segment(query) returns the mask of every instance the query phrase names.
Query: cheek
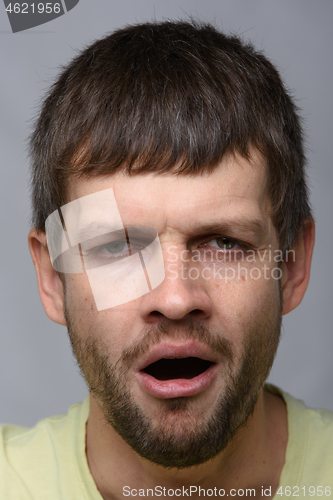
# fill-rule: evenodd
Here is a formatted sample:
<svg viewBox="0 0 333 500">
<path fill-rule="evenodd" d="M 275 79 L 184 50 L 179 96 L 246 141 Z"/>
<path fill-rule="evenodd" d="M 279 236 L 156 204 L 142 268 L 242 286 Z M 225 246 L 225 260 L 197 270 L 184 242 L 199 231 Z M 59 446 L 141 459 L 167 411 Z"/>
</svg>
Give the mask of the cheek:
<svg viewBox="0 0 333 500">
<path fill-rule="evenodd" d="M 135 306 L 134 302 L 120 306 L 100 311 L 98 311 L 95 302 L 87 277 L 83 275 L 71 275 L 66 278 L 65 287 L 66 291 L 65 298 L 66 308 L 71 319 L 74 324 L 82 339 L 91 336 L 102 341 L 105 346 L 113 353 L 115 358 L 121 354 L 124 348 L 132 342 L 131 334 L 134 330 L 138 311 Z"/>
<path fill-rule="evenodd" d="M 267 322 L 275 321 L 278 316 L 280 308 L 280 303 L 279 280 L 270 279 L 265 279 L 262 275 L 261 278 L 256 280 L 248 277 L 247 279 L 234 279 L 228 282 L 220 281 L 211 282 L 209 293 L 214 306 L 215 317 L 221 332 L 231 340 L 238 347 L 242 346 L 247 332 L 252 331 L 256 324 L 263 325 Z"/>
<path fill-rule="evenodd" d="M 97 311 L 91 289 L 88 281 L 86 275 L 82 274 L 72 274 L 66 275 L 65 284 L 65 300 L 67 309 L 78 317 L 80 314 L 82 318 L 91 313 Z"/>
</svg>

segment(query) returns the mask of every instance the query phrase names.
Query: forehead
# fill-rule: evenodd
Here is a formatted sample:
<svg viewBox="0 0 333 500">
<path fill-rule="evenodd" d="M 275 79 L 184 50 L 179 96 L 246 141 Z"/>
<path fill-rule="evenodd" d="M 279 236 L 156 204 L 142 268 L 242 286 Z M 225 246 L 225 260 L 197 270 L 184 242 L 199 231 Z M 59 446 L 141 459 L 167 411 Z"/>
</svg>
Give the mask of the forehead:
<svg viewBox="0 0 333 500">
<path fill-rule="evenodd" d="M 159 232 L 163 232 L 164 227 L 184 228 L 189 225 L 203 222 L 223 215 L 224 218 L 242 217 L 246 216 L 269 221 L 269 202 L 267 188 L 267 170 L 263 158 L 258 154 L 253 154 L 249 161 L 238 155 L 230 155 L 224 158 L 212 173 L 207 173 L 196 175 L 179 175 L 169 174 L 165 175 L 150 173 L 131 176 L 120 173 L 108 176 L 84 178 L 70 181 L 68 189 L 69 202 L 100 191 L 112 188 L 123 224 L 139 224 L 155 227 Z M 101 195 L 101 209 L 103 203 Z"/>
</svg>

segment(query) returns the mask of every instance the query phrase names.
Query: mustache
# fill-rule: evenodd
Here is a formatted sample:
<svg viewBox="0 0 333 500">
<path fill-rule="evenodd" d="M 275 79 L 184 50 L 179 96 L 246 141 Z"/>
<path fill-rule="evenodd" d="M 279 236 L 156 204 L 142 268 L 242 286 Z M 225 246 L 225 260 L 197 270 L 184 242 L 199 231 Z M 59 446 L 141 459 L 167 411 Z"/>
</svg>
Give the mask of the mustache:
<svg viewBox="0 0 333 500">
<path fill-rule="evenodd" d="M 133 363 L 149 352 L 153 346 L 166 339 L 179 340 L 185 341 L 190 339 L 206 345 L 215 353 L 222 357 L 231 364 L 233 364 L 234 358 L 234 353 L 232 345 L 230 341 L 218 333 L 208 328 L 199 322 L 190 321 L 185 325 L 176 325 L 168 320 L 162 320 L 159 324 L 155 325 L 148 330 L 143 332 L 143 336 L 130 346 L 124 349 L 123 353 L 117 364 L 120 364 L 127 369 L 131 367 Z"/>
</svg>

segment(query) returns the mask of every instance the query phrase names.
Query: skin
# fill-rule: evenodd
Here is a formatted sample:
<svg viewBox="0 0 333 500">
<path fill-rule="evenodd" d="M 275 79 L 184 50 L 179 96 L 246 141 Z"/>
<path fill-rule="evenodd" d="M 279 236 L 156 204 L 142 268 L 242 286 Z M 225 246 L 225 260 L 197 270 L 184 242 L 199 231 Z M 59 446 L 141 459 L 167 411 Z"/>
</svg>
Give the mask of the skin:
<svg viewBox="0 0 333 500">
<path fill-rule="evenodd" d="M 254 263 L 242 263 L 250 271 L 255 266 L 267 266 L 266 277 L 263 272 L 258 280 L 245 275 L 233 280 L 205 279 L 189 280 L 182 277 L 180 268 L 176 268 L 178 278 L 171 278 L 170 263 L 170 246 L 179 257 L 176 266 L 183 264 L 180 256 L 216 246 L 216 236 L 223 236 L 244 242 L 264 255 L 279 248 L 277 233 L 271 221 L 265 165 L 259 154 L 253 153 L 251 161 L 235 156 L 227 156 L 212 173 L 200 176 L 144 175 L 129 177 L 121 174 L 100 178 L 72 180 L 69 187 L 69 201 L 104 189 L 113 188 L 115 196 L 124 225 L 144 225 L 156 229 L 159 235 L 165 261 L 166 277 L 161 285 L 147 294 L 129 303 L 102 311 L 97 311 L 86 274 L 66 275 L 66 306 L 83 341 L 92 330 L 103 346 L 111 363 L 116 363 L 128 346 L 139 342 L 143 332 L 165 321 L 172 326 L 172 342 L 180 346 L 183 340 L 182 332 L 190 322 L 200 322 L 210 329 L 222 332 L 234 352 L 234 373 L 239 369 L 248 335 L 248 324 L 254 321 L 276 320 L 281 287 L 284 315 L 295 308 L 302 299 L 308 284 L 314 239 L 314 224 L 308 223 L 294 250 L 294 258 L 281 265 L 282 277 L 280 281 L 267 277 L 272 268 L 278 266 L 267 257 Z M 90 413 L 87 425 L 87 459 L 93 478 L 104 499 L 123 498 L 122 487 L 127 484 L 132 488 L 153 488 L 156 484 L 172 488 L 195 485 L 207 488 L 251 488 L 272 487 L 272 497 L 277 488 L 284 462 L 287 442 L 287 424 L 286 409 L 283 400 L 268 393 L 261 386 L 253 413 L 222 452 L 207 462 L 181 470 L 164 468 L 139 456 L 105 420 L 101 403 L 94 394 L 90 393 Z M 140 384 L 135 372 L 136 366 L 129 370 L 127 381 L 132 395 L 157 428 L 163 424 L 172 426 L 176 434 L 181 432 L 181 425 L 200 425 L 200 419 L 209 418 L 218 398 L 226 386 L 226 372 L 223 361 L 219 359 L 217 374 L 212 383 L 195 397 L 195 404 L 189 404 L 189 413 L 175 414 L 166 410 L 159 398 L 147 394 Z M 36 270 L 40 296 L 46 312 L 53 321 L 65 325 L 63 285 L 50 262 L 44 233 L 32 229 L 29 235 L 29 246 Z M 209 221 L 220 221 L 222 213 L 228 233 L 204 232 L 198 228 Z M 237 226 L 237 221 L 244 219 L 261 221 L 261 230 L 253 230 L 251 225 Z M 199 266 L 190 262 L 186 266 Z"/>
</svg>

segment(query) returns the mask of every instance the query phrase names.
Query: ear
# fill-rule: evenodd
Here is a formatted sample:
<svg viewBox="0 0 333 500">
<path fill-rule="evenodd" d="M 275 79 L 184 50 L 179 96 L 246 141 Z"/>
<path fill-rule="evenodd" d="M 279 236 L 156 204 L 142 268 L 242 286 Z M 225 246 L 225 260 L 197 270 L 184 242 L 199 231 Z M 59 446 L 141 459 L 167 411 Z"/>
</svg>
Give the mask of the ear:
<svg viewBox="0 0 333 500">
<path fill-rule="evenodd" d="M 283 305 L 282 314 L 287 314 L 298 306 L 302 300 L 308 285 L 310 274 L 311 263 L 315 239 L 315 223 L 311 220 L 305 224 L 304 231 L 294 248 L 286 253 L 285 260 L 282 265 L 283 274 L 282 281 Z"/>
<path fill-rule="evenodd" d="M 36 228 L 33 228 L 29 233 L 28 239 L 30 252 L 34 265 L 36 271 L 39 294 L 46 313 L 50 319 L 59 324 L 66 325 L 66 321 L 64 313 L 64 296 L 63 285 L 58 275 L 54 269 L 51 262 L 47 245 L 46 234 L 42 231 L 37 232 Z"/>
</svg>

